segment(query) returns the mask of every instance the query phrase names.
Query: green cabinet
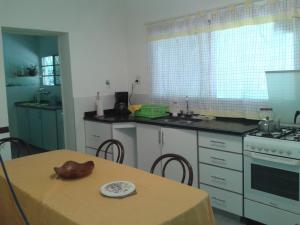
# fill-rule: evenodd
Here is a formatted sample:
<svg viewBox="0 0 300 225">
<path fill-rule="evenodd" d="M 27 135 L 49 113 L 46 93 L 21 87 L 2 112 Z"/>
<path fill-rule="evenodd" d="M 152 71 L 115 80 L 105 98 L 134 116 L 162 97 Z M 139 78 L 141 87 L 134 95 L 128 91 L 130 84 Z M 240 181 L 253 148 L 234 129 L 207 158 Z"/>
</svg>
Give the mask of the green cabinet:
<svg viewBox="0 0 300 225">
<path fill-rule="evenodd" d="M 29 131 L 29 137 L 30 135 L 29 142 L 29 143 L 35 146 L 40 147 L 42 148 L 43 144 L 42 139 L 42 117 L 41 110 L 39 109 L 33 109 L 33 108 L 28 110 Z"/>
<path fill-rule="evenodd" d="M 28 143 L 34 146 L 44 149 L 49 150 L 60 149 L 64 148 L 64 140 L 63 121 L 62 110 L 51 110 L 35 108 L 23 107 L 17 107 L 18 128 L 19 134 L 19 138 L 23 139 Z"/>
<path fill-rule="evenodd" d="M 25 141 L 29 143 L 30 141 L 29 125 L 29 121 L 28 108 L 21 107 L 17 107 L 17 117 L 18 137 Z"/>
<path fill-rule="evenodd" d="M 44 149 L 50 150 L 54 149 L 58 149 L 57 127 L 56 122 L 56 111 L 46 110 L 39 110 L 41 111 L 41 115 L 42 137 L 42 145 Z"/>
</svg>

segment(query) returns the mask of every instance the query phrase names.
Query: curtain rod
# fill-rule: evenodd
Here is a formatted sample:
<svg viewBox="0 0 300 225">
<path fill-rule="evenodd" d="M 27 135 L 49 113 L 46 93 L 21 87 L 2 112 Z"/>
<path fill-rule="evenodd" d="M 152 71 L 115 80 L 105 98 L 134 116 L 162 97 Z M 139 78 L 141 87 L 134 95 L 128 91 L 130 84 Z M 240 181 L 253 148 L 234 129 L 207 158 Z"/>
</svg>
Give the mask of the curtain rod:
<svg viewBox="0 0 300 225">
<path fill-rule="evenodd" d="M 254 4 L 259 2 L 272 1 L 278 1 L 276 0 L 247 0 L 240 3 L 232 4 L 230 4 L 226 6 L 215 8 L 205 10 L 201 11 L 196 11 L 198 12 L 193 13 L 183 16 L 172 17 L 172 18 L 160 20 L 159 21 L 149 22 L 145 23 L 144 26 L 148 26 L 157 24 L 161 23 L 165 23 L 170 22 L 177 19 L 182 19 L 194 16 L 198 14 L 207 14 L 207 13 L 219 10 L 222 10 L 227 8 L 231 6 L 232 7 L 238 7 L 249 4 Z"/>
</svg>

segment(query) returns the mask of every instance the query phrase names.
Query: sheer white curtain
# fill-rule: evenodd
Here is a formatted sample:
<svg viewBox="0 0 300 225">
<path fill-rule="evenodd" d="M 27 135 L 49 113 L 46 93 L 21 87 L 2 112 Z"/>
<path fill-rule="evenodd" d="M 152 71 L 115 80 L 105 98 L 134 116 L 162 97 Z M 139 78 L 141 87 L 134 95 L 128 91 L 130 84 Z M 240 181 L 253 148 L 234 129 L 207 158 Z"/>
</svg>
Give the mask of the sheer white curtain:
<svg viewBox="0 0 300 225">
<path fill-rule="evenodd" d="M 188 96 L 194 110 L 200 110 L 204 113 L 211 113 L 216 115 L 233 116 L 251 118 L 256 118 L 258 110 L 267 104 L 268 96 L 265 75 L 265 71 L 276 70 L 288 70 L 299 69 L 299 38 L 298 13 L 300 6 L 300 0 L 270 0 L 268 1 L 256 1 L 220 9 L 208 12 L 204 12 L 189 16 L 153 24 L 147 26 L 149 39 L 150 61 L 149 67 L 152 78 L 152 98 L 154 102 L 167 103 L 175 99 L 183 104 L 186 96 Z"/>
</svg>

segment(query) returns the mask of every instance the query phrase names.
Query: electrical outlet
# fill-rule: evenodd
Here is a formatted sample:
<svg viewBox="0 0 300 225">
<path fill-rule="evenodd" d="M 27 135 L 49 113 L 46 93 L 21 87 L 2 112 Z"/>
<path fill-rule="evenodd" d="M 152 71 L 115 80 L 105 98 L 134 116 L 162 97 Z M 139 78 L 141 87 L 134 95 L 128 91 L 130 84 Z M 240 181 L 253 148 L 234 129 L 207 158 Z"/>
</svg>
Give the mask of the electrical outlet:
<svg viewBox="0 0 300 225">
<path fill-rule="evenodd" d="M 106 80 L 106 82 L 105 83 L 108 88 L 110 88 L 110 80 Z"/>
<path fill-rule="evenodd" d="M 140 85 L 141 83 L 141 76 L 138 75 L 135 80 L 134 82 L 136 85 Z"/>
</svg>

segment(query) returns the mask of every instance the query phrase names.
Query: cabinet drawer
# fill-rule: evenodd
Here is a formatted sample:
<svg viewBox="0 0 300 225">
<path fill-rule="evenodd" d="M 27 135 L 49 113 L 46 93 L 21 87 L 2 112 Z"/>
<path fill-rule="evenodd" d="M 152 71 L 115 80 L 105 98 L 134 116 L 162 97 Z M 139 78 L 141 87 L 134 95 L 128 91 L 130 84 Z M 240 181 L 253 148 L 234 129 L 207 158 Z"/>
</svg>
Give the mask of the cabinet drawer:
<svg viewBox="0 0 300 225">
<path fill-rule="evenodd" d="M 236 136 L 219 134 L 206 132 L 198 132 L 198 136 L 199 146 L 208 148 L 217 149 L 218 149 L 226 151 L 238 153 L 242 153 L 242 137 Z"/>
<path fill-rule="evenodd" d="M 108 124 L 96 122 L 85 121 L 85 130 L 86 146 L 91 148 L 95 148 L 95 149 L 99 147 L 101 143 L 108 139 L 111 139 L 112 135 L 111 124 Z"/>
<path fill-rule="evenodd" d="M 202 184 L 200 184 L 200 185 L 200 189 L 201 189 L 209 193 L 210 198 L 212 206 L 219 209 L 226 211 L 239 216 L 243 216 L 243 199 L 242 195 L 237 194 L 222 190 L 206 185 Z"/>
<path fill-rule="evenodd" d="M 275 225 L 296 225 L 300 224 L 300 215 L 296 214 L 283 210 L 273 207 L 262 204 L 246 199 L 244 200 L 245 210 L 245 217 L 259 222 L 261 223 Z"/>
<path fill-rule="evenodd" d="M 88 154 L 96 157 L 96 154 L 97 150 L 92 148 L 86 148 L 86 154 Z M 108 152 L 107 157 L 108 160 L 113 160 L 113 154 Z M 105 153 L 104 152 L 100 152 L 99 156 L 100 158 L 104 158 Z"/>
<path fill-rule="evenodd" d="M 242 164 L 243 160 L 242 159 L 242 155 L 226 152 L 209 149 L 199 147 L 199 160 L 200 162 L 210 164 L 227 168 L 242 171 L 243 169 Z"/>
<path fill-rule="evenodd" d="M 207 184 L 234 192 L 238 193 L 242 193 L 243 187 L 242 189 L 243 184 L 242 173 L 240 172 L 230 170 L 216 167 L 208 165 L 202 164 L 200 162 L 200 169 L 199 167 L 200 173 L 200 182 L 203 183 Z"/>
</svg>

